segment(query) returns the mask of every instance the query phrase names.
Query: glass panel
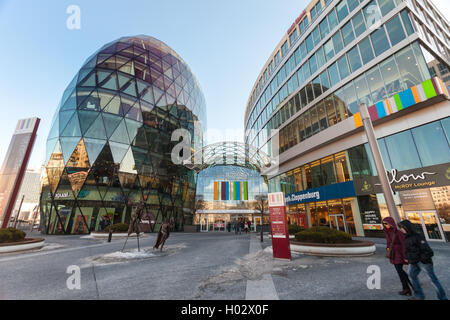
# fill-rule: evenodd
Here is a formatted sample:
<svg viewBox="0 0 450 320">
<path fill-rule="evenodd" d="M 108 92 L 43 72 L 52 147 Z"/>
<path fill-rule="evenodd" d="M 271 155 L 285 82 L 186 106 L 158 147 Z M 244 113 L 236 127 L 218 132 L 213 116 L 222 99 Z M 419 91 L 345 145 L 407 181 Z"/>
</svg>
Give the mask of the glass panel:
<svg viewBox="0 0 450 320">
<path fill-rule="evenodd" d="M 313 31 L 312 33 L 314 42 L 314 46 L 319 45 L 317 44 L 321 41 L 320 32 L 320 31 L 318 27 L 316 27 Z"/>
<path fill-rule="evenodd" d="M 343 79 L 347 77 L 350 73 L 346 56 L 345 55 L 337 61 L 338 66 L 340 74 L 341 79 Z"/>
<path fill-rule="evenodd" d="M 311 82 L 306 85 L 306 91 L 308 99 L 308 103 L 312 102 L 314 99 L 313 88 Z"/>
<path fill-rule="evenodd" d="M 347 53 L 347 54 L 352 72 L 354 72 L 362 66 L 360 57 L 359 52 L 357 46 L 356 46 L 351 50 Z"/>
<path fill-rule="evenodd" d="M 448 162 L 450 158 L 450 149 L 442 127 L 439 121 L 437 121 L 432 123 L 411 129 L 418 152 L 423 166 L 430 166 Z"/>
<path fill-rule="evenodd" d="M 347 0 L 348 8 L 351 13 L 359 4 L 359 1 L 357 0 Z"/>
<path fill-rule="evenodd" d="M 323 49 L 321 46 L 317 52 L 316 51 L 315 57 L 316 55 L 318 69 L 319 69 L 325 65 L 326 61 L 324 55 Z"/>
<path fill-rule="evenodd" d="M 339 74 L 337 68 L 337 64 L 335 63 L 328 68 L 328 70 L 330 81 L 331 87 L 332 87 L 337 84 L 340 80 L 339 78 Z"/>
<path fill-rule="evenodd" d="M 401 17 L 403 21 L 403 23 L 406 29 L 407 34 L 410 35 L 414 33 L 414 29 L 411 23 L 411 21 L 409 17 L 408 13 L 406 9 L 403 9 L 401 13 Z"/>
<path fill-rule="evenodd" d="M 345 1 L 341 1 L 336 7 L 338 16 L 339 17 L 339 21 L 342 21 L 348 14 L 348 10 L 347 5 Z"/>
<path fill-rule="evenodd" d="M 362 12 L 359 12 L 352 20 L 356 37 L 357 37 L 363 33 L 366 29 L 366 28 Z"/>
<path fill-rule="evenodd" d="M 336 11 L 334 9 L 329 13 L 328 18 L 328 19 L 330 31 L 334 29 L 338 24 L 339 23 L 337 18 Z"/>
<path fill-rule="evenodd" d="M 428 238 L 434 240 L 442 240 L 442 235 L 437 221 L 435 212 L 424 212 L 423 211 L 422 216 L 425 226 L 425 228 L 427 232 Z"/>
<path fill-rule="evenodd" d="M 344 46 L 342 41 L 341 32 L 339 31 L 332 37 L 334 48 L 336 54 L 340 52 L 343 48 Z"/>
<path fill-rule="evenodd" d="M 324 102 L 323 100 L 317 104 L 317 110 L 319 121 L 320 129 L 321 131 L 327 128 L 328 126 L 327 116 L 325 107 Z"/>
<path fill-rule="evenodd" d="M 336 183 L 335 165 L 333 156 L 331 156 L 321 159 L 321 166 L 323 181 L 323 185 L 327 185 L 331 184 Z"/>
<path fill-rule="evenodd" d="M 398 43 L 402 40 L 406 38 L 406 36 L 401 23 L 400 18 L 397 14 L 395 17 L 386 23 L 386 29 L 388 32 L 392 47 Z"/>
<path fill-rule="evenodd" d="M 314 95 L 316 98 L 320 96 L 322 93 L 320 78 L 321 77 L 317 77 L 312 81 L 313 87 Z"/>
<path fill-rule="evenodd" d="M 325 43 L 323 47 L 325 52 L 326 59 L 329 60 L 334 57 L 333 43 L 331 39 Z"/>
<path fill-rule="evenodd" d="M 345 182 L 350 180 L 350 176 L 347 163 L 346 157 L 346 153 L 345 152 L 341 152 L 335 155 L 335 164 L 336 168 L 337 180 L 338 183 Z"/>
<path fill-rule="evenodd" d="M 371 34 L 372 43 L 375 51 L 376 56 L 378 56 L 390 48 L 390 47 L 386 34 L 385 30 L 382 26 L 381 28 L 377 30 Z"/>
<path fill-rule="evenodd" d="M 313 75 L 317 70 L 317 65 L 316 56 L 314 55 L 313 54 L 309 60 L 311 75 Z"/>
<path fill-rule="evenodd" d="M 331 95 L 325 99 L 325 104 L 327 115 L 329 125 L 331 126 L 337 123 L 337 121 L 336 112 L 334 107 L 333 96 Z"/>
<path fill-rule="evenodd" d="M 401 91 L 402 91 L 400 73 L 399 73 L 397 65 L 393 56 L 392 56 L 380 64 L 380 70 L 385 82 L 386 89 L 386 93 L 388 97 L 393 95 Z"/>
<path fill-rule="evenodd" d="M 335 110 L 336 110 L 337 122 L 339 122 L 348 118 L 347 115 L 345 101 L 343 96 L 342 89 L 339 90 L 335 92 L 334 100 Z"/>
<path fill-rule="evenodd" d="M 381 16 L 377 5 L 375 1 L 376 0 L 372 0 L 363 10 L 366 21 L 368 29 L 369 28 L 375 24 L 380 22 L 381 18 Z"/>
<path fill-rule="evenodd" d="M 366 64 L 374 58 L 374 56 L 369 36 L 359 43 L 359 45 L 361 55 L 363 62 L 363 64 Z"/>
<path fill-rule="evenodd" d="M 411 47 L 407 47 L 400 52 L 395 55 L 395 56 L 401 76 L 404 83 L 404 89 L 411 87 L 423 81 L 422 78 L 419 68 L 411 66 L 418 66 L 418 65 Z"/>
<path fill-rule="evenodd" d="M 342 35 L 344 42 L 345 46 L 346 46 L 353 41 L 355 37 L 354 34 L 352 25 L 351 21 L 349 21 L 343 26 L 342 31 Z"/>
<path fill-rule="evenodd" d="M 298 129 L 300 137 L 300 141 L 303 141 L 305 138 L 305 132 L 304 119 L 302 114 L 298 119 Z"/>
<path fill-rule="evenodd" d="M 365 75 L 364 74 L 354 80 L 355 87 L 358 98 L 358 104 L 365 103 L 368 107 L 372 105 L 373 105 L 373 101 L 371 98 L 371 94 L 369 88 L 368 88 Z"/>
<path fill-rule="evenodd" d="M 320 78 L 323 92 L 327 91 L 330 87 L 329 79 L 328 78 L 328 74 L 326 70 L 320 75 Z"/>
<path fill-rule="evenodd" d="M 421 167 L 421 165 L 417 151 L 410 131 L 408 130 L 385 138 L 386 145 L 393 168 L 397 169 L 399 171 L 408 170 Z"/>
<path fill-rule="evenodd" d="M 312 135 L 311 120 L 309 110 L 303 114 L 304 120 L 305 130 L 305 134 L 306 138 L 310 137 Z"/>
<path fill-rule="evenodd" d="M 376 103 L 386 98 L 386 89 L 385 91 L 384 83 L 377 65 L 373 68 L 366 74 L 369 87 L 372 93 L 372 99 L 374 103 Z"/>
<path fill-rule="evenodd" d="M 328 21 L 326 17 L 320 24 L 320 30 L 322 38 L 326 37 L 328 35 L 329 31 Z"/>
<path fill-rule="evenodd" d="M 312 187 L 315 188 L 323 185 L 322 176 L 320 170 L 320 160 L 310 163 L 312 183 Z"/>
<path fill-rule="evenodd" d="M 313 43 L 312 34 L 311 34 L 306 38 L 306 42 L 307 52 L 309 53 L 314 47 Z"/>
<path fill-rule="evenodd" d="M 393 0 L 378 0 L 378 2 L 382 15 L 384 16 L 388 13 L 393 9 L 395 8 L 395 5 Z"/>
<path fill-rule="evenodd" d="M 313 135 L 319 132 L 319 123 L 318 116 L 316 108 L 316 105 L 314 105 L 310 110 L 311 119 L 312 127 L 312 133 Z"/>
<path fill-rule="evenodd" d="M 345 98 L 345 102 L 347 107 L 348 118 L 349 117 L 358 112 L 358 107 L 356 94 L 353 82 L 349 82 L 343 89 L 343 93 Z"/>
</svg>

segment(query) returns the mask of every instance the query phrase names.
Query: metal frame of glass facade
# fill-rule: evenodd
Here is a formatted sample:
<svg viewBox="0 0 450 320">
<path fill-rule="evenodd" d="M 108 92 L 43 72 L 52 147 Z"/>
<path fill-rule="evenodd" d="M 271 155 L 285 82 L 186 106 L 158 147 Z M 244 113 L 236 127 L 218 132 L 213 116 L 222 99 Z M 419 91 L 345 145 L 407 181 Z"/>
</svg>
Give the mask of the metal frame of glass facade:
<svg viewBox="0 0 450 320">
<path fill-rule="evenodd" d="M 182 230 L 184 225 L 191 225 L 197 174 L 183 166 L 172 164 L 170 153 L 176 143 L 171 141 L 172 131 L 182 128 L 187 129 L 193 138 L 192 147 L 202 146 L 202 139 L 194 129 L 194 122 L 201 121 L 204 129 L 206 125 L 205 100 L 197 80 L 181 57 L 164 43 L 150 36 L 124 37 L 105 45 L 88 59 L 66 89 L 54 116 L 47 141 L 46 174 L 40 199 L 42 232 L 49 234 L 80 234 L 99 230 L 102 217 L 111 216 L 113 223 L 129 223 L 133 203 L 144 200 L 147 208 L 155 215 L 155 232 L 163 219 L 174 220 L 176 230 Z"/>
</svg>

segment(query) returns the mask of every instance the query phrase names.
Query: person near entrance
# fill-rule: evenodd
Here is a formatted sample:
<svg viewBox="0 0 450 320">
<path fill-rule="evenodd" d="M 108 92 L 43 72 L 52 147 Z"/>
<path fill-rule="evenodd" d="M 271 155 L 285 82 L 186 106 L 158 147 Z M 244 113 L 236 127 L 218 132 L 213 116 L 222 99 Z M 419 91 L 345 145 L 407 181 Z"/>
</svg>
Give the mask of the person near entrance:
<svg viewBox="0 0 450 320">
<path fill-rule="evenodd" d="M 239 230 L 240 223 L 238 219 L 237 218 L 234 222 L 234 228 L 235 234 L 237 234 Z"/>
<path fill-rule="evenodd" d="M 247 222 L 248 231 L 250 232 L 251 228 L 251 223 L 249 219 Z"/>
<path fill-rule="evenodd" d="M 401 295 L 412 295 L 411 287 L 412 287 L 411 281 L 409 279 L 407 273 L 403 269 L 405 262 L 406 257 L 405 252 L 404 235 L 397 227 L 394 219 L 390 217 L 387 217 L 382 220 L 383 226 L 383 230 L 385 234 L 387 243 L 386 253 L 386 257 L 390 259 L 390 263 L 393 264 L 399 276 L 403 289 L 402 291 L 398 292 Z"/>
<path fill-rule="evenodd" d="M 230 220 L 227 224 L 227 231 L 230 232 L 231 232 L 231 224 Z"/>
<path fill-rule="evenodd" d="M 432 250 L 427 243 L 425 239 L 421 234 L 417 233 L 412 223 L 408 220 L 404 220 L 399 223 L 400 230 L 405 236 L 405 247 L 406 253 L 405 262 L 410 264 L 409 273 L 414 290 L 414 297 L 410 298 L 412 300 L 424 300 L 425 296 L 419 281 L 418 276 L 421 271 L 421 267 L 422 265 L 434 285 L 438 300 L 448 300 L 445 291 L 437 277 L 434 271 L 432 257 L 434 255 Z"/>
</svg>

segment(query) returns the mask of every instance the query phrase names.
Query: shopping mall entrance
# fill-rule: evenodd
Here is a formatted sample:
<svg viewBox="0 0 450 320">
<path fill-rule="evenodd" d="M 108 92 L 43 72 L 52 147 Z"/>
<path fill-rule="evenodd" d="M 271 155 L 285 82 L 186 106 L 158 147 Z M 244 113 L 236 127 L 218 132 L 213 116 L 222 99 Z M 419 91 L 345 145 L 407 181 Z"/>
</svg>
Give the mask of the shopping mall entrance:
<svg viewBox="0 0 450 320">
<path fill-rule="evenodd" d="M 407 219 L 413 224 L 416 229 L 416 231 L 424 235 L 427 241 L 440 241 L 445 242 L 445 238 L 443 232 L 442 226 L 440 225 L 436 211 L 428 210 L 430 211 L 409 211 L 405 212 Z"/>
<path fill-rule="evenodd" d="M 347 226 L 345 218 L 346 217 L 342 214 L 330 214 L 329 217 L 329 222 L 330 228 L 337 229 L 335 230 L 343 231 L 347 233 Z"/>
</svg>

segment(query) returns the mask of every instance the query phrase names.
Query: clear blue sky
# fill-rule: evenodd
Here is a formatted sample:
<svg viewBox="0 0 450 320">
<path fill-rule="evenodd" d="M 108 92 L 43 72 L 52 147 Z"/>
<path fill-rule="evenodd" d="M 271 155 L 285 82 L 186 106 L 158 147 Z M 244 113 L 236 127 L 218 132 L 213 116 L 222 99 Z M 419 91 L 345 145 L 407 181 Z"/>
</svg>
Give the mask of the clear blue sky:
<svg viewBox="0 0 450 320">
<path fill-rule="evenodd" d="M 51 119 L 65 88 L 87 57 L 104 44 L 125 35 L 146 34 L 162 40 L 176 51 L 189 65 L 201 84 L 207 102 L 208 118 L 208 128 L 220 129 L 224 134 L 227 129 L 243 129 L 243 120 L 246 103 L 255 80 L 273 50 L 293 22 L 309 2 L 304 0 L 131 0 L 126 1 L 108 0 L 58 0 L 50 1 L 0 0 L 0 33 L 2 43 L 0 53 L 0 106 L 2 113 L 0 120 L 0 162 L 4 159 L 17 119 L 36 116 L 42 119 L 30 166 L 39 168 L 45 157 L 45 143 Z M 66 10 L 69 5 L 78 5 L 81 9 L 81 30 L 69 30 L 66 26 L 67 15 Z M 449 0 L 437 0 L 443 3 Z"/>
</svg>

